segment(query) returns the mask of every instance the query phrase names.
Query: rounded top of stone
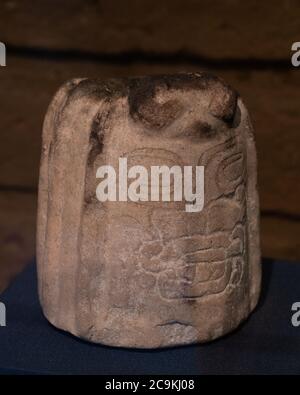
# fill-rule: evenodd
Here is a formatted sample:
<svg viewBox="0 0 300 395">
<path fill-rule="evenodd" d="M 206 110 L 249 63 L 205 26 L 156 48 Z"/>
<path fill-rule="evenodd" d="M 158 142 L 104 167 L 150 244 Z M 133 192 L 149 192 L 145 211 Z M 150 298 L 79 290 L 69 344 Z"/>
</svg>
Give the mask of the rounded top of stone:
<svg viewBox="0 0 300 395">
<path fill-rule="evenodd" d="M 98 100 L 106 100 L 110 101 L 122 97 L 127 97 L 129 108 L 129 113 L 133 120 L 141 122 L 156 130 L 162 129 L 168 126 L 178 115 L 182 106 L 180 93 L 188 93 L 194 91 L 203 93 L 206 103 L 205 111 L 207 111 L 214 117 L 225 122 L 229 127 L 233 122 L 234 116 L 236 112 L 237 105 L 238 93 L 220 78 L 206 72 L 182 72 L 174 74 L 154 75 L 102 80 L 100 79 L 82 79 L 69 91 L 68 102 L 88 97 Z M 162 100 L 156 100 L 158 91 L 163 98 Z M 170 93 L 173 93 L 172 98 L 170 98 Z"/>
<path fill-rule="evenodd" d="M 133 119 L 151 123 L 154 128 L 159 129 L 164 128 L 171 120 L 175 118 L 180 108 L 180 97 L 176 100 L 168 100 L 162 104 L 155 101 L 155 98 L 158 91 L 162 92 L 171 91 L 181 91 L 185 92 L 192 91 L 202 91 L 207 98 L 208 102 L 208 106 L 207 110 L 215 117 L 229 124 L 232 123 L 236 110 L 238 93 L 221 79 L 211 74 L 204 72 L 198 72 L 196 73 L 181 73 L 166 75 L 159 75 L 131 78 L 128 79 L 128 98 L 130 113 Z"/>
</svg>

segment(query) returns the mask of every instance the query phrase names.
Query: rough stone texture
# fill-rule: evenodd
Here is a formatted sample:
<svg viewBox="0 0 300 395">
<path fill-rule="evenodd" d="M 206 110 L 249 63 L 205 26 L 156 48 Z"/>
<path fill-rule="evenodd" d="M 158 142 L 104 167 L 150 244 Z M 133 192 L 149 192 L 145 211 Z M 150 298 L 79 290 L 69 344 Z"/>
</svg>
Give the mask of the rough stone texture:
<svg viewBox="0 0 300 395">
<path fill-rule="evenodd" d="M 79 79 L 67 83 L 57 93 L 50 106 L 44 124 L 38 207 L 37 251 L 40 299 L 46 316 L 52 324 L 85 339 L 109 345 L 148 348 L 170 346 L 209 341 L 227 333 L 239 325 L 256 305 L 260 288 L 260 259 L 258 215 L 259 211 L 256 187 L 256 156 L 252 130 L 247 111 L 237 93 L 219 79 L 204 73 L 191 73 L 165 76 L 133 78 L 106 81 Z M 196 213 L 185 213 L 183 202 L 112 202 L 100 203 L 96 198 L 96 169 L 103 164 L 110 164 L 117 168 L 120 156 L 127 156 L 129 165 L 205 165 L 205 205 L 203 211 Z"/>
</svg>

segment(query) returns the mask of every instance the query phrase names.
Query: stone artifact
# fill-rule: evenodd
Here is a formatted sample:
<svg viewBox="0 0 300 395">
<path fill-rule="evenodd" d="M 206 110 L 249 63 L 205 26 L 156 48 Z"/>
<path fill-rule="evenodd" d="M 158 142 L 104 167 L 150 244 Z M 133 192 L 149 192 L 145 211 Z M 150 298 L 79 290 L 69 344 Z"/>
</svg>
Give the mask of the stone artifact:
<svg viewBox="0 0 300 395">
<path fill-rule="evenodd" d="M 39 189 L 37 243 L 39 294 L 44 314 L 53 325 L 89 341 L 115 346 L 147 348 L 163 347 L 210 341 L 231 331 L 246 319 L 257 303 L 260 289 L 259 205 L 257 192 L 256 155 L 252 128 L 247 110 L 238 94 L 221 80 L 205 73 L 182 73 L 173 75 L 107 80 L 75 79 L 65 84 L 55 96 L 46 116 L 44 127 Z M 161 177 L 153 181 L 151 171 L 171 170 L 168 186 Z M 190 181 L 195 181 L 199 174 L 198 194 L 188 193 Z"/>
</svg>

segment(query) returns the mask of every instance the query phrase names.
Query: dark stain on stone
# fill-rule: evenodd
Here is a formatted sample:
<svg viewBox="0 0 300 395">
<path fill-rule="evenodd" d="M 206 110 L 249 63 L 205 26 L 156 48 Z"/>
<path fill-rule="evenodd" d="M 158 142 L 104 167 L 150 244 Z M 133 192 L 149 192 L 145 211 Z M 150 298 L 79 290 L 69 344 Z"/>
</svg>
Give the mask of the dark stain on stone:
<svg viewBox="0 0 300 395">
<path fill-rule="evenodd" d="M 110 79 L 104 81 L 100 79 L 86 79 L 81 81 L 71 93 L 69 96 L 69 101 L 77 100 L 86 97 L 93 98 L 97 100 L 120 97 L 125 96 L 127 92 L 126 88 L 126 84 L 124 79 Z"/>
<path fill-rule="evenodd" d="M 163 89 L 168 90 L 173 89 L 177 90 L 206 89 L 219 79 L 216 77 L 206 73 L 178 73 L 180 74 L 166 75 L 156 75 L 129 79 L 129 94 L 128 99 L 130 110 L 130 114 L 134 119 L 139 113 L 139 108 L 149 101 L 151 102 L 155 99 L 155 94 L 158 89 Z"/>
<path fill-rule="evenodd" d="M 217 133 L 216 129 L 206 122 L 199 121 L 194 122 L 189 128 L 187 128 L 182 134 L 181 132 L 180 137 L 184 137 L 196 142 L 198 141 L 207 140 L 215 137 Z"/>
<path fill-rule="evenodd" d="M 103 148 L 104 132 L 102 128 L 101 127 L 101 115 L 97 114 L 93 121 L 91 129 L 90 138 L 90 149 L 88 157 L 88 165 L 92 165 L 94 162 L 96 157 L 102 152 Z"/>
<path fill-rule="evenodd" d="M 178 117 L 181 107 L 179 101 L 172 100 L 162 104 L 155 102 L 155 97 L 156 93 L 159 89 L 166 90 L 202 90 L 210 91 L 212 95 L 210 110 L 213 115 L 227 123 L 231 123 L 235 110 L 237 97 L 237 93 L 228 85 L 216 76 L 206 73 L 180 73 L 171 75 L 158 75 L 135 78 L 129 78 L 129 90 L 128 94 L 129 110 L 131 116 L 134 120 L 142 122 L 147 126 L 159 130 L 166 127 Z"/>
<path fill-rule="evenodd" d="M 222 85 L 218 85 L 213 93 L 213 95 L 209 107 L 209 112 L 214 116 L 219 119 L 223 121 L 230 127 L 232 127 L 232 125 L 237 106 L 237 102 L 238 96 L 237 92 L 224 83 Z"/>
<path fill-rule="evenodd" d="M 233 118 L 232 124 L 231 126 L 232 128 L 236 128 L 240 125 L 241 121 L 241 111 L 238 105 L 237 105 L 234 117 Z"/>
</svg>

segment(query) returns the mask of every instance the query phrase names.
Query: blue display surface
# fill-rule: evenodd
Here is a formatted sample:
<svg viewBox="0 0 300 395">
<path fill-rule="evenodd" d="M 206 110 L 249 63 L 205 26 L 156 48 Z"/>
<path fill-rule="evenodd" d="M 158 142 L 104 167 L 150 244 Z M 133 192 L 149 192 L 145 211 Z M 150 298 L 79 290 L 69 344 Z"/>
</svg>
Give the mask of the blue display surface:
<svg viewBox="0 0 300 395">
<path fill-rule="evenodd" d="M 128 374 L 194 374 L 300 374 L 300 326 L 292 326 L 292 305 L 296 302 L 300 302 L 300 264 L 279 261 L 263 260 L 263 288 L 259 305 L 251 317 L 234 332 L 222 338 L 207 344 L 156 350 L 141 350 L 116 348 L 92 344 L 78 339 L 53 327 L 43 316 L 38 300 L 35 263 L 31 265 L 0 298 L 6 307 L 6 327 L 0 327 L 0 373 L 24 374 L 28 373 L 43 374 L 113 374 L 117 375 Z"/>
</svg>

